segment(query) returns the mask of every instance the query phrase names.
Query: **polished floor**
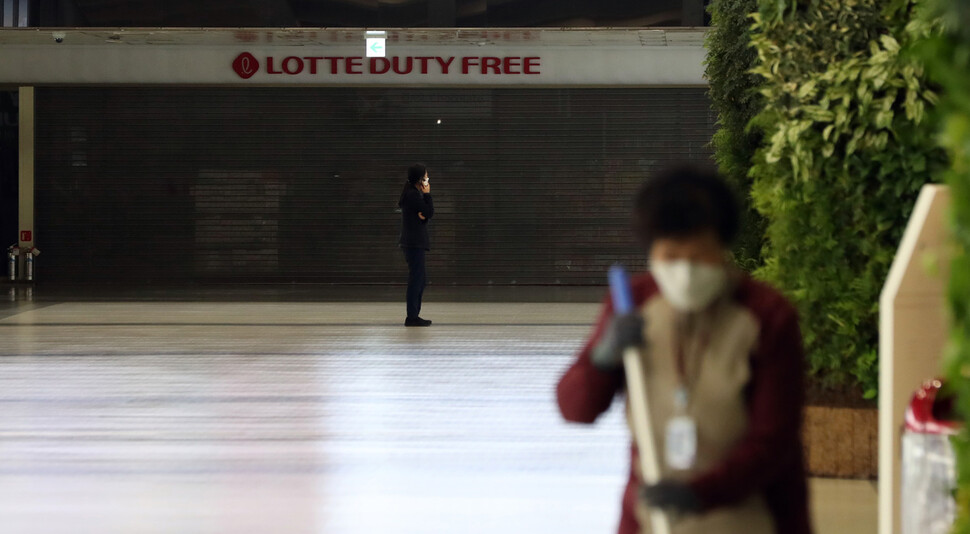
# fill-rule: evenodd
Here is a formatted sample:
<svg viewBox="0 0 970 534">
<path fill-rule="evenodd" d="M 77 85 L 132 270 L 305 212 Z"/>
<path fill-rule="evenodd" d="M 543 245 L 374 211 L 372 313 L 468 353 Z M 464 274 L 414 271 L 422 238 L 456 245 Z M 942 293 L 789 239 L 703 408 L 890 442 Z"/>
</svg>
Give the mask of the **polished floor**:
<svg viewBox="0 0 970 534">
<path fill-rule="evenodd" d="M 436 322 L 426 330 L 400 327 L 403 304 L 374 302 L 247 302 L 243 299 L 140 301 L 130 295 L 116 301 L 104 297 L 88 300 L 27 299 L 21 290 L 0 306 L 0 531 L 4 533 L 323 533 L 330 534 L 413 533 L 612 533 L 618 516 L 618 498 L 627 468 L 627 432 L 617 409 L 592 427 L 563 424 L 554 403 L 553 386 L 584 336 L 597 309 L 596 303 L 490 302 L 427 302 L 425 315 Z M 875 490 L 870 482 L 814 480 L 813 497 L 818 534 L 875 533 Z"/>
</svg>

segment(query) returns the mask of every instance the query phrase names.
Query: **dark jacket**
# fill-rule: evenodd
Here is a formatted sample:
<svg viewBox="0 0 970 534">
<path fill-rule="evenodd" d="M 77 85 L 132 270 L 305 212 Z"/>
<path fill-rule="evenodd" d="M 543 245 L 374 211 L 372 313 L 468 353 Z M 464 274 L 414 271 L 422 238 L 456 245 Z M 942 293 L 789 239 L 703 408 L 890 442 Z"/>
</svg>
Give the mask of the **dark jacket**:
<svg viewBox="0 0 970 534">
<path fill-rule="evenodd" d="M 425 250 L 430 250 L 430 242 L 428 232 L 428 223 L 434 215 L 434 208 L 431 194 L 425 194 L 414 188 L 410 188 L 403 196 L 401 203 L 402 223 L 402 229 L 399 243 L 401 247 L 423 248 Z M 422 214 L 426 219 L 419 218 L 418 213 Z"/>
</svg>

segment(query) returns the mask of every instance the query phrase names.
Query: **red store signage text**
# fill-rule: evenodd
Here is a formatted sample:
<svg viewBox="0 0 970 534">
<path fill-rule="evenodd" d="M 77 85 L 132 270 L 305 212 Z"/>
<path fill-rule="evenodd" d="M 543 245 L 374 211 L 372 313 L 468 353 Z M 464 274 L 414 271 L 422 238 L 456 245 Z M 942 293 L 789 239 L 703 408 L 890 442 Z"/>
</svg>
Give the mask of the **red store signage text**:
<svg viewBox="0 0 970 534">
<path fill-rule="evenodd" d="M 250 53 L 244 52 L 235 59 L 232 66 L 240 77 L 247 79 L 260 72 L 269 75 L 360 75 L 365 74 L 380 75 L 435 74 L 448 75 L 452 73 L 466 75 L 540 75 L 540 57 L 507 57 L 471 56 L 459 57 L 411 56 L 383 58 L 374 58 L 335 56 L 291 56 L 281 57 L 267 56 L 261 62 Z"/>
</svg>

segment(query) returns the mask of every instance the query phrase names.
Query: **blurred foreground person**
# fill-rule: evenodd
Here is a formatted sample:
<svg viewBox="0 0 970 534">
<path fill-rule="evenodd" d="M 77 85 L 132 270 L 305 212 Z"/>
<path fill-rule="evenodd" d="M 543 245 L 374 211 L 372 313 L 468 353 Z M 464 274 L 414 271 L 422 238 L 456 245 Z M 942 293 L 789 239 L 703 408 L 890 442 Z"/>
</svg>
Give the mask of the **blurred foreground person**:
<svg viewBox="0 0 970 534">
<path fill-rule="evenodd" d="M 811 533 L 800 431 L 803 396 L 803 351 L 796 310 L 779 292 L 732 268 L 728 247 L 738 230 L 738 209 L 729 189 L 717 175 L 689 167 L 666 171 L 645 182 L 634 201 L 634 229 L 649 257 L 649 272 L 631 279 L 636 314 L 614 316 L 609 298 L 589 340 L 557 386 L 559 408 L 566 420 L 590 424 L 611 405 L 614 396 L 624 388 L 622 353 L 629 346 L 640 347 L 656 450 L 660 456 L 662 481 L 645 487 L 639 477 L 637 449 L 634 443 L 629 481 L 623 498 L 620 534 L 650 533 L 649 507 L 658 507 L 669 513 L 673 534 L 806 534 Z"/>
</svg>

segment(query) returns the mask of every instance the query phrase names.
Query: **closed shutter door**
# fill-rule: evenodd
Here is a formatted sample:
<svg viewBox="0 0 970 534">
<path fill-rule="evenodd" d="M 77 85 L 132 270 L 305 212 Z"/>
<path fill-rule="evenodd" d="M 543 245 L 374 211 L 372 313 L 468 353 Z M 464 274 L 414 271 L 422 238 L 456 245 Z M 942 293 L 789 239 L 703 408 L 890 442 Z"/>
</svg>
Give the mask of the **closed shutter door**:
<svg viewBox="0 0 970 534">
<path fill-rule="evenodd" d="M 714 119 L 703 88 L 558 89 L 202 88 L 98 88 L 44 88 L 37 91 L 37 236 L 42 255 L 42 279 L 148 282 L 195 281 L 375 283 L 404 283 L 407 270 L 397 243 L 401 218 L 396 206 L 409 163 L 427 163 L 436 207 L 428 265 L 433 284 L 602 284 L 604 270 L 616 260 L 641 268 L 645 259 L 629 234 L 630 199 L 645 175 L 668 164 L 681 161 L 709 162 Z"/>
</svg>

